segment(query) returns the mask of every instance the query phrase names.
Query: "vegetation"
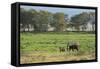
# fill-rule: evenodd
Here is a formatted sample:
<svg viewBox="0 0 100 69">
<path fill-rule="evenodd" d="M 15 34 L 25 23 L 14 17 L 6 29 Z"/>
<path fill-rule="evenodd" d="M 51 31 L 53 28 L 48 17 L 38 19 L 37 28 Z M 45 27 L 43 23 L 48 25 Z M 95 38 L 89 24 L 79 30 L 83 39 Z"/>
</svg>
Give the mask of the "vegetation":
<svg viewBox="0 0 100 69">
<path fill-rule="evenodd" d="M 88 60 L 95 59 L 95 35 L 93 34 L 84 33 L 84 34 L 80 32 L 81 33 L 69 32 L 69 34 L 66 33 L 68 32 L 61 33 L 57 34 L 59 33 L 55 33 L 51 32 L 52 33 L 47 32 L 45 33 L 21 33 L 21 44 L 20 48 L 21 54 L 21 63 L 32 63 L 45 62 L 60 61 L 70 61 L 75 60 L 73 61 L 82 60 Z M 74 52 L 70 51 L 70 52 L 66 50 L 65 52 L 61 52 L 59 51 L 59 47 L 65 47 L 66 49 L 67 45 L 67 42 L 71 41 L 69 40 L 78 41 L 79 41 L 80 45 L 80 49 L 77 53 L 77 51 Z M 40 59 L 37 59 L 38 58 Z"/>
</svg>

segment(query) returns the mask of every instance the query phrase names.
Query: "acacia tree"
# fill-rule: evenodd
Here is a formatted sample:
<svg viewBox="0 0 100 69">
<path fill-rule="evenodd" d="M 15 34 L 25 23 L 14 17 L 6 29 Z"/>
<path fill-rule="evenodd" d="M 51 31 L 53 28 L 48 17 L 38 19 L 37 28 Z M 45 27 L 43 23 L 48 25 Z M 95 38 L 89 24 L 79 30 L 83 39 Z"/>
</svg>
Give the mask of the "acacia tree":
<svg viewBox="0 0 100 69">
<path fill-rule="evenodd" d="M 39 22 L 40 24 L 39 19 L 39 12 L 35 11 L 37 10 L 31 9 L 33 10 L 30 10 L 32 14 L 32 19 L 31 24 L 34 29 L 34 31 L 39 31 Z"/>
<path fill-rule="evenodd" d="M 71 25 L 74 25 L 75 29 L 77 29 L 78 32 L 80 29 L 80 24 L 81 26 L 79 19 L 79 15 L 74 15 L 76 16 L 71 17 L 71 21 L 73 24 Z"/>
<path fill-rule="evenodd" d="M 24 29 L 25 32 L 26 27 L 29 32 L 29 29 L 32 24 L 32 20 L 33 16 L 30 10 L 28 11 L 27 11 L 23 9 L 21 9 L 20 14 L 20 27 Z"/>
<path fill-rule="evenodd" d="M 90 18 L 89 16 L 90 20 L 90 22 L 92 26 L 92 31 L 95 31 L 95 12 L 90 12 L 89 14 Z"/>
<path fill-rule="evenodd" d="M 20 29 L 21 27 L 22 31 L 25 31 L 25 24 L 26 26 L 25 21 L 26 20 L 25 13 L 26 13 L 24 9 L 22 8 L 21 7 L 20 14 Z"/>
<path fill-rule="evenodd" d="M 83 31 L 85 31 L 85 30 L 87 27 L 86 28 L 87 24 L 88 20 L 89 22 L 89 17 L 88 13 L 84 12 L 83 13 L 76 15 L 72 17 L 71 18 L 71 22 L 72 22 L 74 26 L 77 31 L 80 31 L 80 26 L 81 26 Z"/>
<path fill-rule="evenodd" d="M 47 31 L 48 29 L 48 24 L 50 23 L 50 19 L 51 13 L 47 11 L 40 11 L 40 13 L 39 11 L 40 15 L 39 18 L 40 16 L 39 22 L 40 20 L 39 26 L 40 24 L 40 31 Z"/>
<path fill-rule="evenodd" d="M 64 13 L 55 13 L 53 16 L 53 26 L 55 27 L 55 31 L 60 31 L 60 32 L 65 30 L 66 26 L 65 28 L 65 24 Z"/>
<path fill-rule="evenodd" d="M 50 19 L 51 13 L 47 11 L 41 11 L 43 10 L 40 11 L 35 13 L 35 17 L 33 17 L 33 20 L 34 24 L 33 22 L 34 28 L 34 30 L 38 32 L 38 31 L 42 32 L 43 31 L 47 31 L 48 29 L 48 24 L 50 23 Z"/>
</svg>

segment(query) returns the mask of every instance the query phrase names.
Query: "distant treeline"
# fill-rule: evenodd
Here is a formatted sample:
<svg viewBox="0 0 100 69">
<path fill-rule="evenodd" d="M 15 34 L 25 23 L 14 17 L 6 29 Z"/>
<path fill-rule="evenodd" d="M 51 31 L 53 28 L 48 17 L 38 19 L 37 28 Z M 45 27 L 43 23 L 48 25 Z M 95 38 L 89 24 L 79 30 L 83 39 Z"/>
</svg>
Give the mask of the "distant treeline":
<svg viewBox="0 0 100 69">
<path fill-rule="evenodd" d="M 69 15 L 67 14 L 61 13 L 63 12 L 56 13 L 52 13 L 44 10 L 43 12 L 43 10 L 37 11 L 34 9 L 26 10 L 23 8 L 21 8 L 20 11 L 20 31 L 23 32 L 31 31 L 35 32 L 39 32 L 54 31 L 58 32 L 67 31 L 95 31 L 95 12 L 83 12 L 79 14 L 75 15 L 70 18 L 69 19 Z"/>
</svg>

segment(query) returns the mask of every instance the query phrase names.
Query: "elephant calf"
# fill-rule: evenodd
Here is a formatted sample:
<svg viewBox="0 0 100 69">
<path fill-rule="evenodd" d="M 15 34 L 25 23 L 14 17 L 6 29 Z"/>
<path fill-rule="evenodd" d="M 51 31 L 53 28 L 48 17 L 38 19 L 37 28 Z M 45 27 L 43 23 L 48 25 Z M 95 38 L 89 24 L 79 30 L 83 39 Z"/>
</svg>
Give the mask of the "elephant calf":
<svg viewBox="0 0 100 69">
<path fill-rule="evenodd" d="M 67 49 L 63 47 L 59 47 L 59 51 L 61 52 L 65 52 L 66 50 Z"/>
</svg>

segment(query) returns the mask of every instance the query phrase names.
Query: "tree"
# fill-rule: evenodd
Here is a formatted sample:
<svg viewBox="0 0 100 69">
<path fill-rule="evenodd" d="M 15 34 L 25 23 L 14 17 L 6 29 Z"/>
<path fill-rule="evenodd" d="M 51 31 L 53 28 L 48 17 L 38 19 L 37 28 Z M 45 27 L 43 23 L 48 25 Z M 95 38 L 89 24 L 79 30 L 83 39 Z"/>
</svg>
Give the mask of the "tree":
<svg viewBox="0 0 100 69">
<path fill-rule="evenodd" d="M 51 14 L 51 13 L 47 11 L 42 11 L 41 9 L 41 11 L 34 13 L 35 17 L 33 17 L 33 23 L 34 21 L 33 26 L 34 24 L 34 30 L 38 32 L 38 31 L 42 32 L 43 31 L 44 32 L 48 30 L 48 24 L 52 21 L 50 20 Z"/>
<path fill-rule="evenodd" d="M 25 16 L 25 12 L 24 8 L 21 8 L 20 11 L 20 29 L 21 27 L 22 31 L 25 31 L 25 23 L 26 17 Z"/>
<path fill-rule="evenodd" d="M 20 20 L 21 24 L 20 22 L 20 27 L 24 29 L 24 32 L 26 28 L 27 28 L 29 32 L 29 29 L 32 23 L 32 20 L 33 16 L 30 10 L 27 11 L 22 8 L 20 12 Z"/>
<path fill-rule="evenodd" d="M 64 13 L 55 13 L 53 16 L 53 24 L 55 28 L 55 31 L 60 31 L 60 32 L 65 30 L 65 24 Z"/>
<path fill-rule="evenodd" d="M 87 12 L 83 12 L 83 13 L 76 15 L 72 17 L 71 18 L 71 22 L 72 22 L 74 26 L 77 31 L 80 31 L 80 26 L 82 26 L 82 30 L 84 31 L 86 29 L 87 23 L 89 20 L 89 16 Z"/>
<path fill-rule="evenodd" d="M 47 31 L 48 29 L 48 24 L 50 23 L 50 19 L 51 13 L 47 11 L 42 11 L 38 12 L 40 13 L 40 29 L 41 27 L 40 31 Z"/>
<path fill-rule="evenodd" d="M 90 19 L 89 19 L 92 26 L 92 31 L 95 31 L 95 12 L 90 12 L 89 14 L 90 18 L 89 16 Z"/>
<path fill-rule="evenodd" d="M 39 12 L 35 11 L 37 10 L 35 10 L 33 9 L 29 11 L 32 13 L 32 18 L 31 25 L 33 29 L 34 27 L 34 31 L 39 31 L 39 18 L 40 20 L 39 16 Z"/>
<path fill-rule="evenodd" d="M 79 15 L 74 15 L 76 16 L 71 17 L 71 22 L 73 23 L 72 26 L 73 24 L 76 30 L 77 28 L 77 32 L 78 31 L 81 29 L 79 28 L 81 24 L 80 25 L 79 17 L 80 19 Z"/>
</svg>

